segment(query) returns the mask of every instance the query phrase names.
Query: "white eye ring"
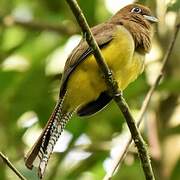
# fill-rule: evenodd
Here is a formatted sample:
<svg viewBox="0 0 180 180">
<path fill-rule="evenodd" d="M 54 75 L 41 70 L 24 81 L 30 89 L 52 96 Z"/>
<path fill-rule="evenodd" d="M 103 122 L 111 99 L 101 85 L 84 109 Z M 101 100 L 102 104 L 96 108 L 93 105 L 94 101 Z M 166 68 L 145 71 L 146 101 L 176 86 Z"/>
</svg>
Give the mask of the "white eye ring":
<svg viewBox="0 0 180 180">
<path fill-rule="evenodd" d="M 139 7 L 135 7 L 130 11 L 136 13 L 141 13 L 141 9 Z"/>
</svg>

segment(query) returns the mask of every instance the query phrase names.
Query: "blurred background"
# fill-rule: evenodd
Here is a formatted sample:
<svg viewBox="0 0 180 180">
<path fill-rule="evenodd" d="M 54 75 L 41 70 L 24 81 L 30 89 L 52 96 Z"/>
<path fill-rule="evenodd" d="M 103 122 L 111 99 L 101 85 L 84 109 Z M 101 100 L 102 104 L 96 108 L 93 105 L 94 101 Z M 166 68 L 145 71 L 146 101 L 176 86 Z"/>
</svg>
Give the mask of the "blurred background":
<svg viewBox="0 0 180 180">
<path fill-rule="evenodd" d="M 48 119 L 52 111 L 58 97 L 61 75 L 66 58 L 79 41 L 81 37 L 79 32 L 79 28 L 72 13 L 64 0 L 0 0 L 0 151 L 4 153 L 24 176 L 29 180 L 38 180 L 35 167 L 32 172 L 26 168 L 24 164 L 24 156 L 34 143 Z M 107 172 L 111 169 L 113 161 L 121 150 L 128 136 L 128 130 L 124 122 L 122 115 L 113 101 L 105 109 L 94 116 L 85 118 L 81 118 L 74 116 L 70 121 L 55 148 L 55 152 L 52 156 L 49 162 L 45 177 L 46 180 L 98 180 L 103 178 Z M 164 79 L 154 93 L 149 107 L 144 119 L 144 123 L 142 131 L 144 138 L 148 145 L 153 167 L 157 180 L 180 180 L 180 95 L 180 35 L 179 35 L 167 66 Z M 155 33 L 152 50 L 146 57 L 146 65 L 145 72 L 133 83 L 125 90 L 124 95 L 130 107 L 134 117 L 137 117 L 145 96 L 158 74 L 161 64 L 162 58 L 166 52 L 168 46 L 174 31 L 174 27 L 177 15 L 180 8 L 180 0 L 142 0 L 138 2 L 149 6 L 159 19 L 159 23 L 155 27 Z M 90 26 L 93 26 L 106 20 L 112 16 L 117 10 L 130 3 L 135 2 L 131 0 L 82 0 L 77 0 L 83 10 Z M 143 180 L 144 176 L 137 153 L 136 148 L 132 146 L 113 180 Z M 0 180 L 18 179 L 11 170 L 0 160 Z"/>
</svg>

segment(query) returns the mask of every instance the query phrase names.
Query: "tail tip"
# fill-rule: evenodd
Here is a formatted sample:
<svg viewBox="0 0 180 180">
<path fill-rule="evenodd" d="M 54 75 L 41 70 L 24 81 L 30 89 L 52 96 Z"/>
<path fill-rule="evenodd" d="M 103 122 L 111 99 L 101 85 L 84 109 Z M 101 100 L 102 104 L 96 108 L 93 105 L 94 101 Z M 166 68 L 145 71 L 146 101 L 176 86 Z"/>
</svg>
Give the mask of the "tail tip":
<svg viewBox="0 0 180 180">
<path fill-rule="evenodd" d="M 46 168 L 46 164 L 47 165 L 45 161 L 42 161 L 39 166 L 38 171 L 38 175 L 40 179 L 42 179 Z"/>
<path fill-rule="evenodd" d="M 33 164 L 29 162 L 27 157 L 26 156 L 24 157 L 25 165 L 28 169 L 32 170 L 33 166 Z"/>
</svg>

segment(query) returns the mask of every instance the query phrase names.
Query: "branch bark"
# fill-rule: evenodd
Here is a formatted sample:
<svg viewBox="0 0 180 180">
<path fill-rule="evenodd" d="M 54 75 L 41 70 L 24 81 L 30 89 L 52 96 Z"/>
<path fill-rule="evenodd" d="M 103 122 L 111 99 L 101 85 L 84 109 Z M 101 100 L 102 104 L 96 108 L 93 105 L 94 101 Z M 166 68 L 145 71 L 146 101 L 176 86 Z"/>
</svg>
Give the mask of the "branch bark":
<svg viewBox="0 0 180 180">
<path fill-rule="evenodd" d="M 8 159 L 2 152 L 0 152 L 0 156 L 5 164 L 14 172 L 17 176 L 18 177 L 22 180 L 26 180 L 26 179 L 16 168 Z"/>
<path fill-rule="evenodd" d="M 147 180 L 155 180 L 151 165 L 149 156 L 147 151 L 146 146 L 134 120 L 130 112 L 130 110 L 125 100 L 122 95 L 122 93 L 118 91 L 118 88 L 117 83 L 114 79 L 112 73 L 109 69 L 105 61 L 97 44 L 92 34 L 85 18 L 80 8 L 75 0 L 66 0 L 75 16 L 76 19 L 78 23 L 81 28 L 85 38 L 90 47 L 93 49 L 93 53 L 99 67 L 104 74 L 106 83 L 110 93 L 111 93 L 113 98 L 117 104 L 125 118 L 135 144 L 138 150 L 138 153 L 140 157 L 145 176 Z"/>
<path fill-rule="evenodd" d="M 156 88 L 159 84 L 161 80 L 163 77 L 165 68 L 167 64 L 172 51 L 179 32 L 180 24 L 177 24 L 175 30 L 174 34 L 168 48 L 167 52 L 164 57 L 162 63 L 161 69 L 158 76 L 157 77 L 154 83 L 149 90 L 142 104 L 139 117 L 137 123 L 138 127 L 139 127 L 142 121 L 149 104 L 152 96 Z M 128 149 L 132 142 L 132 137 L 129 137 L 126 142 L 126 143 L 123 148 L 123 150 L 116 160 L 113 164 L 111 170 L 105 175 L 104 179 L 111 179 L 116 170 L 122 162 L 128 150 Z"/>
</svg>

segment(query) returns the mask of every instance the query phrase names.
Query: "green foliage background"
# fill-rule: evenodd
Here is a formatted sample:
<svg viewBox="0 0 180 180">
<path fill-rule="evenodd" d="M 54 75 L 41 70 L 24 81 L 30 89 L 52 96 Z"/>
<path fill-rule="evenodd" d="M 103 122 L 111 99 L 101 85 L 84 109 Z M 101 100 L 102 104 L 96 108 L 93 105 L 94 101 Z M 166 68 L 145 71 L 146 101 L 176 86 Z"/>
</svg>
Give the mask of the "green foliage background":
<svg viewBox="0 0 180 180">
<path fill-rule="evenodd" d="M 58 48 L 63 47 L 70 37 L 74 34 L 79 31 L 75 20 L 65 1 L 55 0 L 0 0 L 0 143 L 0 151 L 7 155 L 12 162 L 27 179 L 37 179 L 36 170 L 31 171 L 26 168 L 24 164 L 24 155 L 30 147 L 23 139 L 28 130 L 34 127 L 43 128 L 49 117 L 57 100 L 61 74 L 60 69 L 58 74 L 47 74 L 46 69 L 48 65 L 48 59 Z M 121 134 L 124 126 L 124 120 L 116 105 L 112 102 L 109 106 L 94 116 L 86 118 L 73 117 L 67 126 L 66 130 L 70 132 L 73 136 L 69 145 L 65 151 L 61 153 L 54 153 L 49 163 L 45 179 L 79 180 L 84 179 L 91 180 L 98 180 L 103 178 L 106 172 L 104 168 L 103 163 L 108 156 L 112 147 L 111 139 Z M 158 180 L 175 180 L 180 179 L 180 173 L 178 172 L 180 152 L 180 148 L 179 144 L 180 140 L 180 106 L 179 102 L 180 98 L 179 94 L 180 88 L 180 55 L 179 51 L 180 43 L 179 35 L 176 44 L 171 56 L 170 61 L 166 69 L 166 76 L 154 95 L 150 106 L 146 114 L 143 134 L 149 146 L 149 150 L 152 157 L 152 161 L 155 174 Z M 143 0 L 138 2 L 148 5 L 159 18 L 160 22 L 155 28 L 155 41 L 152 43 L 157 45 L 161 55 L 156 58 L 156 62 L 160 62 L 167 49 L 171 37 L 173 32 L 173 26 L 168 26 L 165 20 L 165 16 L 169 13 L 174 13 L 174 15 L 179 11 L 180 3 L 178 0 L 169 2 L 168 4 L 161 4 L 164 9 L 160 7 L 158 1 Z M 149 74 L 146 70 L 138 79 L 128 87 L 124 94 L 134 115 L 136 115 L 150 86 L 148 79 Z M 106 8 L 104 0 L 79 0 L 78 2 L 82 9 L 91 27 L 92 26 L 104 21 L 112 15 Z M 122 166 L 113 178 L 115 180 L 125 180 L 144 179 L 143 173 L 137 156 L 136 149 L 132 146 Z M 65 167 L 62 162 L 76 146 L 75 142 L 82 134 L 86 134 L 91 139 L 91 145 L 86 147 L 86 151 L 91 152 L 91 156 L 78 162 L 73 168 Z M 20 119 L 24 113 L 32 111 L 39 120 L 30 127 L 19 125 Z M 23 10 L 26 18 L 28 12 L 33 18 L 26 24 L 37 21 L 39 26 L 32 27 L 15 22 L 17 13 Z M 27 66 L 17 65 L 20 67 L 8 69 L 5 68 L 8 58 L 16 56 L 17 55 L 26 59 Z M 0 180 L 17 178 L 11 170 L 0 160 Z M 56 31 L 48 30 L 47 25 L 62 26 L 65 30 L 60 32 Z M 29 117 L 22 118 L 24 123 L 30 122 Z M 13 59 L 10 64 L 13 68 Z M 171 124 L 172 119 L 176 122 Z M 157 74 L 158 70 L 153 73 Z M 147 67 L 151 65 L 147 63 Z"/>
</svg>

